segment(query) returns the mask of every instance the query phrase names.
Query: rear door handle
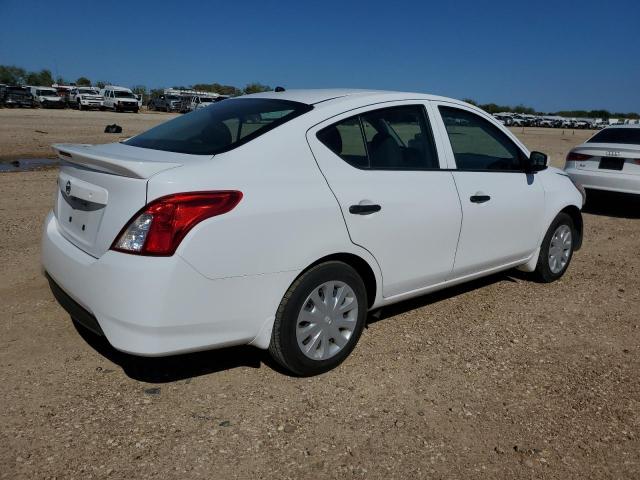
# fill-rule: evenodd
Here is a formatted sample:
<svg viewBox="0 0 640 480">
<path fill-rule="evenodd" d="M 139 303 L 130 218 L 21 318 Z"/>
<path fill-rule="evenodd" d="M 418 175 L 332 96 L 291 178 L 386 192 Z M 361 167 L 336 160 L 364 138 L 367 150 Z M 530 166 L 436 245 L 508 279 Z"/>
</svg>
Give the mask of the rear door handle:
<svg viewBox="0 0 640 480">
<path fill-rule="evenodd" d="M 492 198 L 488 195 L 472 195 L 469 200 L 473 203 L 484 203 L 490 200 Z"/>
<path fill-rule="evenodd" d="M 364 215 L 368 215 L 377 212 L 381 210 L 381 206 L 377 204 L 359 204 L 357 205 L 352 205 L 349 207 L 349 211 L 351 214 Z"/>
</svg>

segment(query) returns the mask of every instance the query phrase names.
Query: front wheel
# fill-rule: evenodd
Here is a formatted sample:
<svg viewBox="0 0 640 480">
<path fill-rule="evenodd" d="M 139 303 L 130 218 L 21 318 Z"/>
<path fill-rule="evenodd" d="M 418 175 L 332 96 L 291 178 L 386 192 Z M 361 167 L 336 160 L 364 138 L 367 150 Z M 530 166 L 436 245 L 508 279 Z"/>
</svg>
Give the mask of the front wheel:
<svg viewBox="0 0 640 480">
<path fill-rule="evenodd" d="M 545 283 L 553 282 L 563 276 L 567 269 L 571 261 L 573 253 L 576 235 L 574 223 L 569 215 L 565 213 L 559 213 L 550 226 L 543 240 L 535 272 L 535 274 L 538 280 Z"/>
<path fill-rule="evenodd" d="M 347 264 L 337 261 L 331 261 L 318 265 L 303 273 L 291 286 L 282 300 L 276 314 L 269 351 L 272 357 L 287 370 L 299 376 L 309 376 L 319 374 L 335 368 L 350 354 L 359 339 L 365 323 L 367 311 L 367 296 L 364 284 L 358 273 Z"/>
</svg>

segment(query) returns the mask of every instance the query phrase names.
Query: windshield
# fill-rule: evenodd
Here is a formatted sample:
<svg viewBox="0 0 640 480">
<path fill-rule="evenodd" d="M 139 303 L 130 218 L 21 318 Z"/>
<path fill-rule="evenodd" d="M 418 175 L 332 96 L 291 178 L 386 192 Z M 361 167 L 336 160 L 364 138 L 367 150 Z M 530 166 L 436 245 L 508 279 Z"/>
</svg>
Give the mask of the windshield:
<svg viewBox="0 0 640 480">
<path fill-rule="evenodd" d="M 180 98 L 179 96 L 173 95 L 167 95 L 165 98 L 168 100 L 179 100 Z"/>
<path fill-rule="evenodd" d="M 54 90 L 44 89 L 40 89 L 38 90 L 37 91 L 37 96 L 57 96 L 57 92 Z"/>
<path fill-rule="evenodd" d="M 201 97 L 200 99 L 201 103 L 209 103 L 214 101 L 214 99 L 213 98 L 205 97 Z"/>
<path fill-rule="evenodd" d="M 218 102 L 209 107 L 200 109 L 162 124 L 124 142 L 128 145 L 145 148 L 181 153 L 201 155 L 211 155 L 231 150 L 312 109 L 312 106 L 297 102 L 282 100 L 252 98 L 250 99 L 237 99 Z"/>
<path fill-rule="evenodd" d="M 133 93 L 125 91 L 120 91 L 116 90 L 115 92 L 114 90 L 114 96 L 117 98 L 131 98 L 135 99 L 135 97 Z"/>
<path fill-rule="evenodd" d="M 80 89 L 79 88 L 78 93 L 83 94 L 97 95 L 98 93 L 98 92 L 92 89 Z"/>
<path fill-rule="evenodd" d="M 640 128 L 632 127 L 627 128 L 606 128 L 602 130 L 586 142 L 591 143 L 603 143 L 626 144 L 633 144 L 640 145 Z"/>
</svg>

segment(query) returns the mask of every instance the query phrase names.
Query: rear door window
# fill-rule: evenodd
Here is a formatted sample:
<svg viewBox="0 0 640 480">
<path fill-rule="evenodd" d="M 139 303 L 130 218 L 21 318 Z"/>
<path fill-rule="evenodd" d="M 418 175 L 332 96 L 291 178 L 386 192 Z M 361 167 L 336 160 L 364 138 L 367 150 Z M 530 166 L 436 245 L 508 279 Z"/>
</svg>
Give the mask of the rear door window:
<svg viewBox="0 0 640 480">
<path fill-rule="evenodd" d="M 419 105 L 410 105 L 375 110 L 352 117 L 325 128 L 316 134 L 319 140 L 353 167 L 377 170 L 426 170 L 439 168 L 439 163 L 433 138 L 424 107 Z"/>
<path fill-rule="evenodd" d="M 285 100 L 249 98 L 245 99 L 229 99 L 195 111 L 162 124 L 124 142 L 125 144 L 138 147 L 181 153 L 201 155 L 211 155 L 228 151 L 250 141 L 271 130 L 312 109 L 311 105 Z"/>
</svg>

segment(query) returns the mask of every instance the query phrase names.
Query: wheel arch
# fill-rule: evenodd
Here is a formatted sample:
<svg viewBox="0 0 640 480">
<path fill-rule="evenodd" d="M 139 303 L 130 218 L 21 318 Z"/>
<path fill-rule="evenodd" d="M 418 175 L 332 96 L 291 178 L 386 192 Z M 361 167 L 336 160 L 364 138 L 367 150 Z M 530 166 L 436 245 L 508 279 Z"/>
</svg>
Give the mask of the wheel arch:
<svg viewBox="0 0 640 480">
<path fill-rule="evenodd" d="M 367 295 L 367 304 L 370 309 L 375 302 L 377 294 L 378 283 L 373 269 L 366 260 L 356 254 L 350 253 L 342 252 L 325 256 L 317 260 L 309 265 L 301 271 L 298 277 L 310 269 L 322 263 L 330 261 L 340 261 L 350 266 L 355 269 L 362 279 L 364 284 Z"/>
<path fill-rule="evenodd" d="M 576 240 L 574 244 L 574 251 L 581 249 L 583 238 L 583 220 L 581 212 L 579 208 L 573 205 L 568 205 L 562 209 L 559 213 L 565 213 L 570 216 L 574 224 L 576 231 Z"/>
</svg>

